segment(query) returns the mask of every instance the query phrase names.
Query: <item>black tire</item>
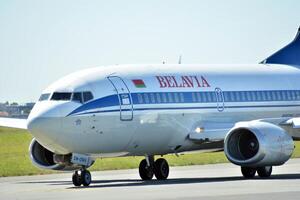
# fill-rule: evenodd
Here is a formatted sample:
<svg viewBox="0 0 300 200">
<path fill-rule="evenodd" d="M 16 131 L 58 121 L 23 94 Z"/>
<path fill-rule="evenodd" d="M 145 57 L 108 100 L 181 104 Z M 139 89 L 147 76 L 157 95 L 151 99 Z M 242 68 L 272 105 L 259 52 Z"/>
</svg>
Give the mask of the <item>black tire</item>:
<svg viewBox="0 0 300 200">
<path fill-rule="evenodd" d="M 92 181 L 90 172 L 88 170 L 84 170 L 81 172 L 81 176 L 82 184 L 85 186 L 89 186 L 91 182 Z"/>
<path fill-rule="evenodd" d="M 257 170 L 257 174 L 258 172 L 259 177 L 266 178 L 270 177 L 272 173 L 272 166 L 267 166 L 263 167 L 259 167 Z"/>
<path fill-rule="evenodd" d="M 142 180 L 151 180 L 153 177 L 153 170 L 152 168 L 147 166 L 147 162 L 144 158 L 140 163 L 139 168 L 139 174 Z"/>
<path fill-rule="evenodd" d="M 77 173 L 79 172 L 77 171 L 75 171 L 72 176 L 72 181 L 74 186 L 79 187 L 77 186 L 81 186 L 82 182 L 81 175 Z"/>
<path fill-rule="evenodd" d="M 256 168 L 248 167 L 241 167 L 241 171 L 244 177 L 249 179 L 250 178 L 254 178 L 254 177 L 256 173 Z"/>
<path fill-rule="evenodd" d="M 164 180 L 168 178 L 169 172 L 169 167 L 168 163 L 165 159 L 161 158 L 157 160 L 156 159 L 154 166 L 155 171 L 154 169 L 154 171 L 155 175 L 158 180 Z"/>
</svg>

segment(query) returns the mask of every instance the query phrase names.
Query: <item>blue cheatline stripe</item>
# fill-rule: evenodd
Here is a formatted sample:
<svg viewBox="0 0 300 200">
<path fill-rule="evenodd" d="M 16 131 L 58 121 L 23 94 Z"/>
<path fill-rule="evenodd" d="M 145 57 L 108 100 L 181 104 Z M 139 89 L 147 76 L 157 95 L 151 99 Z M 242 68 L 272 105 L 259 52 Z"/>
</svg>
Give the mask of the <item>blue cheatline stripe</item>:
<svg viewBox="0 0 300 200">
<path fill-rule="evenodd" d="M 212 106 L 210 107 L 172 107 L 150 108 L 134 108 L 133 111 L 138 111 L 155 110 L 191 110 L 208 109 L 212 109 L 217 110 L 217 107 Z M 285 107 L 300 107 L 300 105 L 258 105 L 256 106 L 225 106 L 224 108 L 263 108 L 280 107 L 284 108 Z M 95 111 L 81 113 L 77 115 L 92 114 L 101 113 L 116 112 L 120 112 L 120 110 L 121 109 L 113 109 L 109 110 Z M 131 111 L 131 109 L 122 109 L 121 111 Z"/>
<path fill-rule="evenodd" d="M 101 98 L 97 99 L 82 105 L 73 111 L 69 114 L 67 115 L 71 115 L 74 114 L 88 110 L 90 110 L 100 108 L 109 107 L 119 105 L 119 100 L 117 95 L 111 95 Z"/>
<path fill-rule="evenodd" d="M 217 104 L 217 100 L 225 103 L 230 103 L 234 102 L 238 103 L 249 102 L 266 102 L 291 101 L 300 101 L 300 90 L 272 90 L 268 91 L 224 91 L 222 97 L 219 96 L 217 99 L 216 93 L 211 91 L 209 92 L 153 92 L 135 93 L 131 93 L 133 105 L 150 105 L 157 104 L 155 105 L 168 104 L 180 104 L 203 103 L 215 103 Z M 98 109 L 115 106 L 120 106 L 119 101 L 118 95 L 110 95 L 92 101 L 82 105 L 73 111 L 68 115 L 79 114 L 99 113 L 104 112 L 116 112 L 121 110 L 116 109 L 97 111 L 92 111 L 90 110 Z M 174 108 L 170 107 L 165 107 L 159 108 L 155 107 L 149 108 L 135 108 L 132 110 L 163 110 L 186 109 L 217 109 L 217 105 L 216 106 L 204 107 L 178 107 Z M 255 108 L 264 107 L 284 107 L 299 106 L 297 105 L 259 105 L 255 106 L 226 106 L 223 108 L 250 108 L 257 107 Z"/>
</svg>

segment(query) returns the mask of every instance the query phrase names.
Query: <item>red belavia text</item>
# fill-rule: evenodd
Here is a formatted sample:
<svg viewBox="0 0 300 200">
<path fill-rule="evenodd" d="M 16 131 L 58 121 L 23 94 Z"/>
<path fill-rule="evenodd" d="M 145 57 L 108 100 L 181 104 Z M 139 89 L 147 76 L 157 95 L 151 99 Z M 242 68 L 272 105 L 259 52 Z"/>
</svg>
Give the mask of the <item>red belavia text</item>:
<svg viewBox="0 0 300 200">
<path fill-rule="evenodd" d="M 210 85 L 206 79 L 202 76 L 161 76 L 156 76 L 156 78 L 158 81 L 160 85 L 160 88 L 187 88 L 206 87 L 210 87 Z"/>
</svg>

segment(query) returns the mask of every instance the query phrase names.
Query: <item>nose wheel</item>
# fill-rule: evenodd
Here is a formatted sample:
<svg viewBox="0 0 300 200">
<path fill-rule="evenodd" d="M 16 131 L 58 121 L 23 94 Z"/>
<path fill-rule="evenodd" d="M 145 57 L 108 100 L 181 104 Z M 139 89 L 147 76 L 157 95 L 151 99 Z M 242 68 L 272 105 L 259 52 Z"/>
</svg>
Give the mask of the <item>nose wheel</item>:
<svg viewBox="0 0 300 200">
<path fill-rule="evenodd" d="M 78 187 L 82 185 L 85 186 L 89 186 L 91 182 L 92 181 L 90 172 L 89 171 L 84 169 L 85 170 L 78 170 L 73 173 L 72 177 L 72 181 L 75 187 L 76 186 Z"/>
<path fill-rule="evenodd" d="M 154 157 L 152 156 L 148 156 L 150 157 L 147 157 L 140 162 L 139 169 L 139 174 L 142 180 L 151 180 L 155 174 L 156 179 L 159 180 L 164 180 L 168 178 L 169 172 L 169 167 L 168 163 L 165 159 L 161 158 L 157 159 L 154 163 Z"/>
</svg>

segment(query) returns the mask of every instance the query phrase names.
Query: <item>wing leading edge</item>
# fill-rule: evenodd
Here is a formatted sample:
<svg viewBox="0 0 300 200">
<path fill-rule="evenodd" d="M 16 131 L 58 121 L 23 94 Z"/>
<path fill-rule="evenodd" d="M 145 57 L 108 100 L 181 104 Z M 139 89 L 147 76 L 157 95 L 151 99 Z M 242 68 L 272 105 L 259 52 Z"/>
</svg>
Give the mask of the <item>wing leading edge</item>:
<svg viewBox="0 0 300 200">
<path fill-rule="evenodd" d="M 23 119 L 11 118 L 0 118 L 0 126 L 12 128 L 25 129 L 27 129 L 27 119 Z"/>
</svg>

